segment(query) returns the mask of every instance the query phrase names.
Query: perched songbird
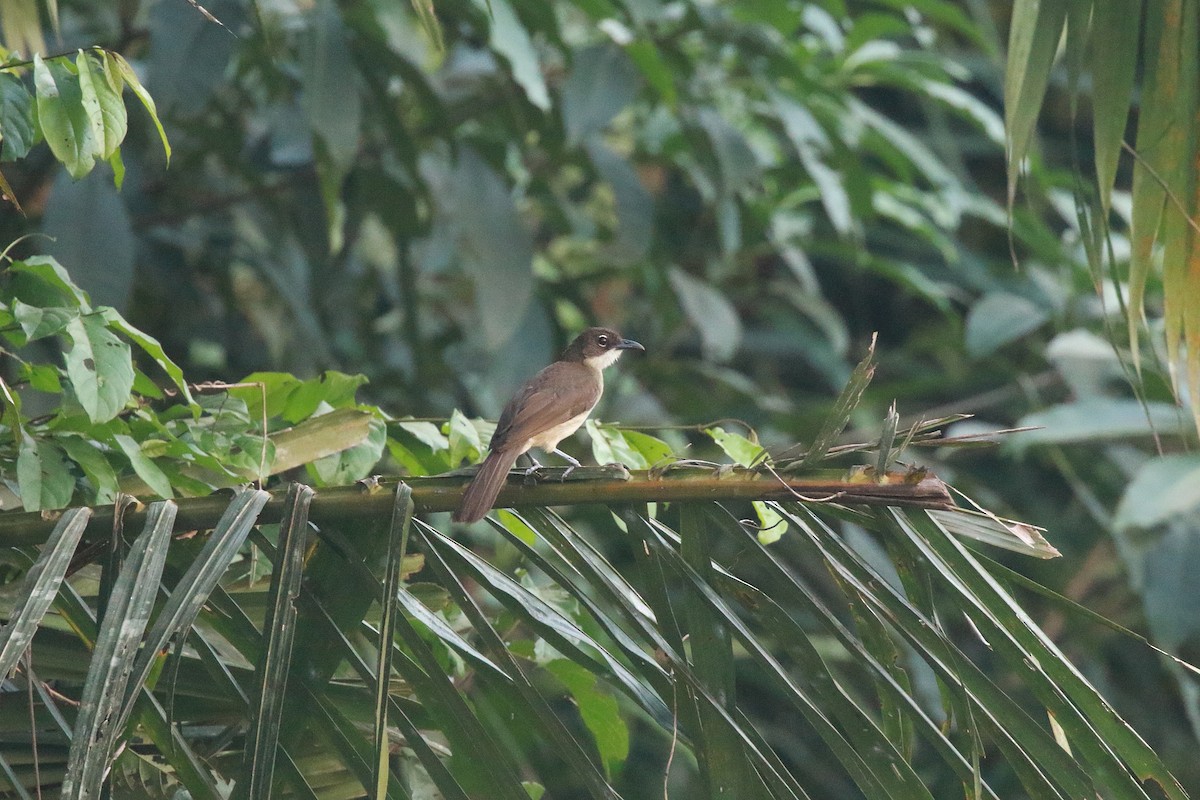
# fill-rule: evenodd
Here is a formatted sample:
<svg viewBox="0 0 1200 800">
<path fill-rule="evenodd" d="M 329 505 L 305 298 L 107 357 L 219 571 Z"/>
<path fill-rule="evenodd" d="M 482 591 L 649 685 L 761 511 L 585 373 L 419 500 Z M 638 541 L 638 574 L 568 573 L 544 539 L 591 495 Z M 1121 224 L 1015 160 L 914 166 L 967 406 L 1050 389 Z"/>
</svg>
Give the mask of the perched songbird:
<svg viewBox="0 0 1200 800">
<path fill-rule="evenodd" d="M 535 375 L 515 396 L 503 410 L 489 446 L 489 453 L 465 491 L 459 507 L 452 518 L 459 522 L 472 522 L 482 519 L 491 508 L 518 456 L 535 447 L 559 455 L 574 466 L 581 466 L 576 459 L 557 449 L 558 443 L 579 429 L 601 397 L 603 389 L 602 370 L 615 362 L 625 349 L 645 350 L 638 342 L 622 338 L 615 330 L 594 326 L 582 332 L 567 348 L 559 359 Z"/>
</svg>

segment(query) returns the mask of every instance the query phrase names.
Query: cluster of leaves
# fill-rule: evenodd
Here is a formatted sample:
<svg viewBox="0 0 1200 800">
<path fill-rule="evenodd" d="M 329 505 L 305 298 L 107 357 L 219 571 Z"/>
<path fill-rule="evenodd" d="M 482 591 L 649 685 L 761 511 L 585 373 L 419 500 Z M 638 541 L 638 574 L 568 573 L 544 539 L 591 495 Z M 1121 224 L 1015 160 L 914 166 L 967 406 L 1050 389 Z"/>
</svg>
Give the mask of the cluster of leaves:
<svg viewBox="0 0 1200 800">
<path fill-rule="evenodd" d="M 1122 722 L 972 554 L 923 511 L 854 513 L 858 523 L 883 536 L 888 549 L 861 533 L 851 545 L 824 518 L 851 513 L 846 507 L 771 504 L 797 533 L 770 549 L 717 503 L 623 510 L 603 526 L 631 540 L 634 563 L 543 508 L 492 520 L 496 556 L 487 557 L 413 516 L 412 486 L 399 485 L 392 515 L 364 515 L 361 495 L 323 511 L 319 527 L 308 523 L 313 490 L 293 485 L 278 525 L 262 523 L 268 494 L 251 488 L 237 493 L 207 536 L 174 540 L 176 503 L 152 504 L 126 554 L 62 581 L 91 510 L 67 511 L 30 569 L 0 639 L 0 674 L 8 674 L 41 626 L 32 655 L 14 679 L 33 692 L 34 725 L 18 714 L 1 717 L 0 780 L 76 799 L 99 796 L 104 786 L 145 796 L 170 796 L 181 787 L 202 800 L 237 795 L 255 800 L 291 792 L 312 797 L 438 798 L 559 796 L 636 797 L 671 795 L 718 798 L 751 790 L 763 797 L 803 798 L 820 792 L 927 798 L 969 789 L 974 797 L 1149 797 L 1139 781 L 1152 781 L 1172 800 L 1187 796 L 1153 752 Z M 983 658 L 949 621 L 962 617 L 992 646 Z M 754 684 L 770 689 L 779 702 L 759 708 Z M 532 569 L 497 563 L 504 552 L 519 554 Z M 903 664 L 898 639 L 921 657 Z M 263 558 L 239 557 L 250 540 Z"/>
<path fill-rule="evenodd" d="M 980 279 L 946 269 L 970 255 L 954 234 L 962 225 L 1003 223 L 1004 214 L 913 129 L 925 114 L 981 135 L 999 151 L 1000 118 L 966 89 L 969 74 L 935 46 L 945 34 L 975 40 L 974 28 L 954 4 L 937 0 L 852 14 L 842 3 L 623 8 L 617 4 L 564 2 L 552 9 L 507 1 L 439 7 L 444 50 L 403 6 L 366 5 L 350 15 L 324 3 L 302 9 L 261 7 L 254 26 L 232 2 L 206 6 L 241 38 L 235 39 L 181 3 L 156 6 L 146 18 L 148 51 L 133 54 L 170 127 L 180 130 L 178 163 L 206 165 L 192 180 L 158 179 L 126 187 L 126 198 L 104 197 L 114 216 L 153 206 L 152 223 L 134 220 L 136 239 L 152 246 L 157 258 L 138 268 L 153 274 L 178 261 L 224 280 L 165 278 L 160 286 L 206 297 L 171 318 L 212 346 L 191 350 L 210 359 L 191 367 L 235 373 L 279 366 L 304 375 L 332 367 L 370 375 L 375 396 L 389 406 L 430 414 L 458 404 L 494 415 L 517 377 L 551 357 L 558 328 L 596 319 L 647 328 L 638 335 L 679 341 L 684 359 L 666 403 L 670 412 L 687 417 L 697 387 L 719 377 L 720 396 L 764 412 L 790 405 L 789 375 L 771 376 L 765 361 L 781 354 L 831 388 L 842 384 L 851 367 L 851 340 L 865 329 L 846 313 L 847 272 L 898 286 L 909 303 L 949 310 L 941 280 L 972 288 Z M 771 377 L 759 392 L 723 366 L 739 351 Z M 86 189 L 59 182 L 47 205 L 47 230 L 58 233 L 58 210 Z M 121 257 L 104 266 L 104 280 L 128 287 L 134 243 L 123 240 Z M 77 248 L 61 259 L 88 286 L 101 270 Z M 202 331 L 237 325 L 236 345 Z M 141 283 L 142 301 L 153 303 L 154 280 Z M 222 308 L 222 322 L 195 317 Z"/>
<path fill-rule="evenodd" d="M 1073 92 L 1086 80 L 1091 85 L 1094 162 L 1091 172 L 1076 161 L 1078 210 L 1086 255 L 1098 287 L 1107 279 L 1119 290 L 1127 280 L 1127 326 L 1131 362 L 1141 372 L 1140 336 L 1147 321 L 1147 289 L 1158 274 L 1162 291 L 1161 322 L 1170 374 L 1178 397 L 1191 408 L 1195 426 L 1200 429 L 1200 273 L 1192 266 L 1200 256 L 1200 238 L 1194 233 L 1200 207 L 1195 170 L 1179 168 L 1193 160 L 1200 137 L 1200 76 L 1194 59 L 1185 56 L 1200 36 L 1197 8 L 1182 0 L 1161 9 L 1139 1 L 1127 4 L 1096 2 L 1017 2 L 1014 7 L 1005 88 L 1009 140 L 1008 163 L 1009 202 L 1011 206 L 1023 162 L 1028 154 L 1064 28 L 1069 30 L 1064 60 Z M 1126 146 L 1137 152 L 1132 161 L 1128 257 L 1117 258 L 1107 238 L 1114 221 L 1114 194 L 1120 163 Z M 1136 104 L 1137 126 L 1130 146 L 1125 144 L 1127 121 Z M 1182 377 L 1176 368 L 1187 361 Z M 1134 95 L 1140 73 L 1141 91 Z"/>
<path fill-rule="evenodd" d="M 13 368 L 7 380 L 0 375 L 5 410 L 0 420 L 0 476 L 27 510 L 58 509 L 75 502 L 93 505 L 112 503 L 120 492 L 170 497 L 208 494 L 212 490 L 304 466 L 316 486 L 346 485 L 376 472 L 385 453 L 403 474 L 422 476 L 442 473 L 481 459 L 495 424 L 454 411 L 446 422 L 391 419 L 378 407 L 357 405 L 356 394 L 366 378 L 331 371 L 308 381 L 283 373 L 253 373 L 234 385 L 191 387 L 156 339 L 133 327 L 113 307 L 96 306 L 52 257 L 40 256 L 12 262 L 0 276 L 0 332 Z M 641 431 L 626 431 L 589 420 L 594 455 L 600 463 L 622 463 L 634 469 L 649 469 L 675 460 L 669 443 Z M 725 451 L 736 455 L 759 445 L 715 427 L 710 432 Z M 134 362 L 134 347 L 165 375 L 173 388 L 166 392 Z"/>
<path fill-rule="evenodd" d="M 78 179 L 90 173 L 98 161 L 107 161 L 112 168 L 115 184 L 121 187 L 125 172 L 120 147 L 127 134 L 128 123 L 123 91 L 127 85 L 145 107 L 158 130 L 164 150 L 169 160 L 170 147 L 151 96 L 142 85 L 133 68 L 121 54 L 100 48 L 77 50 L 73 63 L 67 55 L 45 58 L 35 53 L 31 62 L 8 62 L 0 65 L 0 160 L 11 161 L 23 158 L 34 145 L 44 140 L 55 157 L 73 178 Z M 17 198 L 1 173 L 0 187 L 9 201 L 20 207 Z M 20 73 L 31 73 L 31 78 L 23 78 Z"/>
<path fill-rule="evenodd" d="M 74 502 L 92 505 L 112 503 L 119 492 L 167 497 L 197 495 L 307 465 L 315 481 L 322 484 L 350 482 L 367 474 L 381 455 L 382 413 L 373 408 L 356 409 L 354 394 L 364 379 L 332 372 L 306 382 L 282 374 L 256 374 L 235 387 L 189 387 L 179 366 L 166 355 L 158 341 L 130 324 L 112 307 L 96 306 L 54 259 L 42 256 L 12 262 L 0 275 L 0 334 L 12 373 L 0 377 L 4 413 L 0 418 L 0 478 L 27 510 L 62 508 Z M 162 372 L 171 388 L 164 389 L 135 363 L 134 349 Z"/>
</svg>

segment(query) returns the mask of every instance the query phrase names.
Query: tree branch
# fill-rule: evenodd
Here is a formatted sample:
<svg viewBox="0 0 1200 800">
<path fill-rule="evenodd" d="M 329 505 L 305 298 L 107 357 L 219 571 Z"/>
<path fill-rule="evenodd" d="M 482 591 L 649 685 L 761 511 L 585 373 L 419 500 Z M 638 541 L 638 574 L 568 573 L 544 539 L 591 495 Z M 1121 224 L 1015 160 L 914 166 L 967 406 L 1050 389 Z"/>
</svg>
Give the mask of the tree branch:
<svg viewBox="0 0 1200 800">
<path fill-rule="evenodd" d="M 519 471 L 514 471 L 496 503 L 499 508 L 513 508 L 601 503 L 608 504 L 659 502 L 786 500 L 854 506 L 884 505 L 952 509 L 954 505 L 944 483 L 933 476 L 909 483 L 898 472 L 893 482 L 848 482 L 841 471 L 825 471 L 804 476 L 786 475 L 773 476 L 739 468 L 724 472 L 692 467 L 673 469 L 665 475 L 643 471 L 632 473 L 628 479 L 614 477 L 616 470 L 605 467 L 587 467 L 575 470 L 566 482 L 558 480 L 563 470 L 542 470 L 542 481 L 527 485 Z M 311 505 L 310 518 L 317 525 L 334 525 L 352 520 L 387 520 L 391 512 L 394 481 L 390 479 L 373 489 L 363 484 L 321 489 Z M 457 508 L 468 474 L 408 478 L 417 513 L 447 512 Z M 43 544 L 61 512 L 14 512 L 0 515 L 0 547 Z M 226 493 L 179 499 L 176 531 L 206 530 L 214 526 L 230 500 Z M 113 506 L 97 506 L 83 539 L 94 540 L 112 530 Z M 287 488 L 274 491 L 258 522 L 279 522 Z M 126 512 L 125 530 L 138 530 L 146 517 L 143 509 Z"/>
</svg>

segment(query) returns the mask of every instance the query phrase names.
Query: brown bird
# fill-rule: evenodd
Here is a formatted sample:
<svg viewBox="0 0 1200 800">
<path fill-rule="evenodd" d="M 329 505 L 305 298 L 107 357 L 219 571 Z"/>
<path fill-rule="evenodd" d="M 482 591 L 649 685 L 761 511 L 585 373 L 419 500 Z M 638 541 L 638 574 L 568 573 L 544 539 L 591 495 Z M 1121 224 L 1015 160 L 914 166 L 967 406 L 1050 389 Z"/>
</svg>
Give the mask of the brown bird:
<svg viewBox="0 0 1200 800">
<path fill-rule="evenodd" d="M 518 457 L 535 447 L 560 456 L 572 464 L 571 469 L 581 465 L 576 459 L 557 449 L 559 443 L 579 429 L 601 397 L 603 389 L 602 371 L 616 361 L 625 349 L 645 350 L 638 342 L 623 338 L 615 330 L 594 326 L 582 332 L 565 350 L 559 360 L 546 367 L 525 384 L 503 410 L 489 446 L 489 453 L 464 493 L 460 505 L 452 518 L 458 522 L 474 522 L 483 518 L 492 507 Z"/>
</svg>

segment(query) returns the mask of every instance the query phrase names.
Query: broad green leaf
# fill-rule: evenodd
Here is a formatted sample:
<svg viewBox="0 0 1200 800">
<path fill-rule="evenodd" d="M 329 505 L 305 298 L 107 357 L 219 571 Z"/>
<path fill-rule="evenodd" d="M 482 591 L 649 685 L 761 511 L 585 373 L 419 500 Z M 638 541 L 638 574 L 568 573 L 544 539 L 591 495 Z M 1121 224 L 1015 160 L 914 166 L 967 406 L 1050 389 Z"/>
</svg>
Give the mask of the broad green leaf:
<svg viewBox="0 0 1200 800">
<path fill-rule="evenodd" d="M 695 277 L 678 267 L 671 267 L 668 275 L 669 280 L 681 307 L 700 337 L 702 349 L 706 358 L 720 362 L 727 361 L 733 357 L 741 344 L 742 324 L 736 309 L 727 297 L 711 285 Z"/>
<path fill-rule="evenodd" d="M 97 443 L 78 436 L 60 436 L 56 440 L 70 458 L 82 469 L 85 476 L 92 486 L 94 493 L 89 502 L 95 506 L 114 502 L 120 489 L 117 476 L 105 453 Z"/>
<path fill-rule="evenodd" d="M 1132 438 L 1149 437 L 1157 430 L 1159 434 L 1181 432 L 1187 427 L 1179 409 L 1170 404 L 1153 402 L 1142 404 L 1138 400 L 1095 397 L 1054 406 L 1022 417 L 1018 422 L 1018 427 L 1032 427 L 1038 429 L 1018 432 L 1007 438 L 1005 445 L 1021 450 L 1034 445 L 1114 441 Z"/>
<path fill-rule="evenodd" d="M 400 420 L 395 423 L 398 428 L 402 429 L 435 452 L 450 449 L 450 443 L 448 438 L 434 423 L 426 421 Z"/>
<path fill-rule="evenodd" d="M 105 422 L 113 418 L 124 409 L 130 398 L 134 377 L 130 348 L 109 330 L 102 316 L 90 314 L 70 320 L 65 329 L 73 345 L 66 357 L 67 370 L 75 395 L 93 422 Z"/>
<path fill-rule="evenodd" d="M 722 450 L 736 463 L 744 467 L 748 467 L 756 463 L 760 458 L 763 452 L 763 446 L 739 434 L 727 432 L 719 426 L 715 426 L 704 430 Z"/>
<path fill-rule="evenodd" d="M 158 497 L 169 498 L 173 496 L 172 488 L 169 479 L 159 466 L 150 458 L 144 454 L 138 442 L 128 435 L 122 434 L 116 434 L 113 438 L 129 460 L 136 474 Z"/>
<path fill-rule="evenodd" d="M 461 412 L 455 409 L 446 425 L 446 432 L 448 436 L 450 453 L 450 462 L 457 467 L 464 459 L 473 462 L 480 458 L 485 448 L 481 440 L 477 428 Z"/>
<path fill-rule="evenodd" d="M 545 666 L 569 691 L 587 728 L 591 733 L 607 775 L 611 776 L 617 773 L 628 757 L 630 746 L 630 735 L 616 699 L 606 692 L 595 676 L 574 662 L 566 659 L 556 659 Z"/>
<path fill-rule="evenodd" d="M 107 160 L 116 156 L 119 163 L 119 149 L 127 133 L 127 112 L 122 94 L 123 82 L 115 70 L 107 69 L 107 62 L 101 60 L 100 64 L 95 64 L 93 87 L 100 109 L 103 126 L 102 147 L 99 155 Z M 76 63 L 82 60 L 91 65 L 95 56 L 80 54 Z"/>
<path fill-rule="evenodd" d="M 75 479 L 61 449 L 55 444 L 46 440 L 38 440 L 27 434 L 22 437 L 16 464 L 17 482 L 24 508 L 29 511 L 62 508 L 70 502 L 75 488 Z"/>
<path fill-rule="evenodd" d="M 965 342 L 968 353 L 977 358 L 985 356 L 1035 330 L 1047 320 L 1048 314 L 1028 299 L 1006 292 L 1000 291 L 987 294 L 971 308 L 967 316 Z"/>
<path fill-rule="evenodd" d="M 108 61 L 115 65 L 117 71 L 126 83 L 133 91 L 149 114 L 159 134 L 168 164 L 171 156 L 171 148 L 161 122 L 158 116 L 154 100 L 142 85 L 131 65 L 118 53 L 105 50 L 106 68 Z"/>
<path fill-rule="evenodd" d="M 760 528 L 757 534 L 758 542 L 764 546 L 772 544 L 780 539 L 788 532 L 788 523 L 771 504 L 763 501 L 753 501 L 752 505 L 757 515 Z"/>
<path fill-rule="evenodd" d="M 673 107 L 677 104 L 678 92 L 675 85 L 675 75 L 655 43 L 647 39 L 640 39 L 629 44 L 626 48 L 627 54 L 640 71 L 648 83 L 659 95 L 667 106 Z"/>
<path fill-rule="evenodd" d="M 14 300 L 11 307 L 12 314 L 24 333 L 27 341 L 33 341 L 58 333 L 71 321 L 80 317 L 79 308 L 59 307 L 40 307 L 29 305 L 19 300 Z"/>
<path fill-rule="evenodd" d="M 241 385 L 228 389 L 230 396 L 240 398 L 256 419 L 262 416 L 270 417 L 284 416 L 290 397 L 303 382 L 289 373 L 275 372 L 254 372 L 236 382 Z M 307 417 L 319 403 L 318 399 L 307 412 L 292 422 Z"/>
<path fill-rule="evenodd" d="M 28 381 L 31 388 L 37 391 L 56 394 L 61 394 L 63 390 L 60 378 L 60 369 L 51 365 L 26 363 L 20 366 L 20 373 L 23 379 Z"/>
<path fill-rule="evenodd" d="M 772 97 L 773 105 L 787 136 L 809 175 L 819 190 L 818 197 L 836 231 L 845 236 L 855 233 L 856 225 L 849 195 L 842 176 L 835 170 L 826 164 L 825 157 L 831 146 L 828 135 L 809 109 L 790 97 L 780 92 L 773 92 Z"/>
<path fill-rule="evenodd" d="M 284 407 L 279 414 L 287 421 L 294 423 L 311 417 L 323 403 L 338 409 L 354 402 L 354 397 L 358 388 L 368 381 L 364 375 L 350 375 L 335 371 L 327 371 L 317 378 L 304 381 L 290 387 Z M 252 407 L 258 408 L 259 398 L 246 395 L 248 403 L 253 403 Z M 268 385 L 269 390 L 275 384 L 272 380 Z M 285 387 L 281 386 L 275 391 L 283 391 Z M 269 394 L 268 404 L 270 407 L 272 398 Z"/>
<path fill-rule="evenodd" d="M 83 50 L 79 50 L 75 59 L 80 95 L 80 102 L 86 123 L 88 135 L 96 156 L 102 158 L 106 158 L 112 152 L 105 149 L 105 119 L 98 94 L 97 81 L 92 72 L 92 62 Z M 106 86 L 107 82 L 102 77 L 98 82 Z"/>
<path fill-rule="evenodd" d="M 128 323 L 121 314 L 112 308 L 104 307 L 100 312 L 109 327 L 118 331 L 135 343 L 165 372 L 179 390 L 184 400 L 190 404 L 194 402 L 181 368 L 172 360 L 167 355 L 160 342 L 155 338 Z"/>
<path fill-rule="evenodd" d="M 481 6 L 485 1 L 490 11 L 490 21 L 489 44 L 494 51 L 505 58 L 511 69 L 513 77 L 531 103 L 544 111 L 548 111 L 552 107 L 535 46 L 529 34 L 507 0 L 476 0 L 476 5 Z"/>
<path fill-rule="evenodd" d="M 1200 502 L 1200 455 L 1166 455 L 1150 459 L 1141 466 L 1131 482 L 1126 487 L 1115 515 L 1114 524 L 1120 531 L 1148 530 L 1165 523 L 1175 517 L 1184 517 L 1194 513 Z"/>
<path fill-rule="evenodd" d="M 14 161 L 25 157 L 36 140 L 37 132 L 33 116 L 33 99 L 20 78 L 10 72 L 0 72 L 0 161 Z"/>
<path fill-rule="evenodd" d="M 34 78 L 38 123 L 52 152 L 73 178 L 78 179 L 90 172 L 94 165 L 100 144 L 93 138 L 86 110 L 83 105 L 79 79 L 56 59 L 46 62 L 39 55 L 34 54 Z"/>
<path fill-rule="evenodd" d="M 626 443 L 640 454 L 649 467 L 663 466 L 674 457 L 674 452 L 668 443 L 658 438 L 637 430 L 622 429 L 621 433 Z"/>
<path fill-rule="evenodd" d="M 635 99 L 639 88 L 637 69 L 623 50 L 611 41 L 584 47 L 573 54 L 570 72 L 562 88 L 562 113 L 569 143 L 580 144 L 595 134 L 603 131 L 615 116 Z"/>
<path fill-rule="evenodd" d="M 488 350 L 496 350 L 511 340 L 527 314 L 533 297 L 533 277 L 534 241 L 518 211 L 514 197 L 508 185 L 476 151 L 463 146 L 452 169 L 435 177 L 433 189 L 439 212 L 439 225 L 446 225 L 447 235 L 453 236 L 464 267 L 474 284 L 478 317 L 478 339 Z"/>
<path fill-rule="evenodd" d="M 591 443 L 593 456 L 598 464 L 623 464 L 632 469 L 647 469 L 650 465 L 643 454 L 633 447 L 625 437 L 625 432 L 613 426 L 601 424 L 592 419 L 588 419 L 585 424 Z"/>
<path fill-rule="evenodd" d="M 352 83 L 358 71 L 354 61 L 352 48 L 341 16 L 332 3 L 316 3 L 307 16 L 308 30 L 300 55 L 304 89 L 303 107 L 311 129 L 322 142 L 338 177 L 335 181 L 340 189 L 340 178 L 352 165 L 358 152 L 361 134 L 363 94 Z"/>
<path fill-rule="evenodd" d="M 312 462 L 309 466 L 310 473 L 315 475 L 323 485 L 345 485 L 366 477 L 379 461 L 383 454 L 387 436 L 385 423 L 376 417 L 371 417 L 369 421 L 369 433 L 366 440 L 354 446 Z"/>
<path fill-rule="evenodd" d="M 64 302 L 47 303 L 46 306 L 71 305 L 78 306 L 83 313 L 91 312 L 90 299 L 87 293 L 78 287 L 64 268 L 51 256 L 33 256 L 13 263 L 9 267 L 9 271 L 32 276 L 53 290 Z"/>
<path fill-rule="evenodd" d="M 30 645 L 41 621 L 54 599 L 92 512 L 90 508 L 75 508 L 64 512 L 34 563 L 29 569 L 15 597 L 14 607 L 8 615 L 8 621 L 0 630 L 0 678 L 7 679 L 21 657 Z"/>
<path fill-rule="evenodd" d="M 758 161 L 745 136 L 720 113 L 711 107 L 702 107 L 697 114 L 697 122 L 708 139 L 719 167 L 721 195 L 728 199 L 758 179 L 760 172 Z"/>
</svg>

